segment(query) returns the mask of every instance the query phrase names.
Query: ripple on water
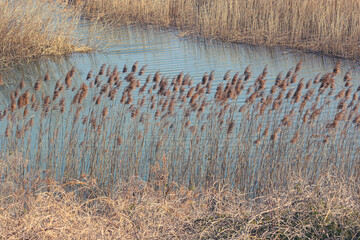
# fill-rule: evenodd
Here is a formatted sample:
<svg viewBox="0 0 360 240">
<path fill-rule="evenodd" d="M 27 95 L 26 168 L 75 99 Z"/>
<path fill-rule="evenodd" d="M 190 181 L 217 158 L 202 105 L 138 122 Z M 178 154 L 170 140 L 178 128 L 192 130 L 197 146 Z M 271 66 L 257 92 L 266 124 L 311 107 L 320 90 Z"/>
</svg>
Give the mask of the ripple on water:
<svg viewBox="0 0 360 240">
<path fill-rule="evenodd" d="M 212 41 L 202 41 L 192 38 L 179 38 L 176 31 L 164 30 L 152 27 L 123 26 L 116 28 L 106 28 L 99 34 L 100 42 L 106 42 L 107 48 L 100 52 L 89 54 L 74 54 L 69 56 L 59 57 L 51 60 L 47 59 L 24 64 L 20 64 L 9 70 L 3 72 L 4 78 L 9 85 L 0 89 L 2 99 L 9 99 L 10 92 L 22 78 L 30 84 L 35 83 L 36 79 L 48 72 L 56 80 L 64 76 L 71 66 L 76 66 L 78 80 L 83 81 L 90 69 L 98 69 L 104 63 L 113 66 L 117 65 L 122 68 L 123 64 L 132 65 L 135 61 L 139 61 L 139 66 L 147 64 L 147 73 L 155 73 L 158 69 L 164 74 L 172 77 L 182 71 L 191 74 L 195 82 L 199 81 L 204 73 L 215 70 L 215 79 L 220 81 L 227 70 L 232 70 L 231 75 L 238 71 L 243 72 L 247 65 L 251 65 L 254 76 L 259 75 L 266 64 L 269 70 L 268 81 L 271 83 L 280 71 L 285 75 L 288 70 L 296 65 L 299 61 L 303 61 L 303 66 L 300 75 L 306 79 L 313 78 L 316 74 L 331 71 L 336 62 L 341 61 L 344 75 L 346 70 L 351 69 L 355 84 L 360 74 L 360 69 L 357 63 L 341 59 L 278 48 L 270 48 L 262 46 L 254 46 L 239 44 L 224 43 Z M 86 35 L 89 28 L 89 24 L 83 24 L 78 35 Z"/>
</svg>

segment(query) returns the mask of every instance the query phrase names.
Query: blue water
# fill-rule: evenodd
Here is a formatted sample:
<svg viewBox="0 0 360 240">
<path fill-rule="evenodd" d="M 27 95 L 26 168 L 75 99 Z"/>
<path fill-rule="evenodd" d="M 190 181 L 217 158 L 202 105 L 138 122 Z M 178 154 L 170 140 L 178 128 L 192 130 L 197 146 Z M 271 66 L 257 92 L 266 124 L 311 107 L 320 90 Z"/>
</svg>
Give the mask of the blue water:
<svg viewBox="0 0 360 240">
<path fill-rule="evenodd" d="M 117 66 L 121 69 L 125 63 L 129 68 L 135 61 L 139 61 L 139 66 L 148 65 L 146 73 L 154 74 L 158 69 L 162 73 L 171 77 L 183 71 L 190 74 L 194 79 L 194 83 L 200 81 L 203 74 L 215 70 L 216 81 L 220 81 L 227 70 L 232 70 L 231 75 L 238 71 L 242 72 L 250 64 L 254 76 L 260 75 L 265 65 L 269 68 L 268 81 L 272 82 L 280 71 L 285 75 L 288 70 L 296 65 L 299 61 L 303 61 L 303 66 L 299 77 L 312 78 L 319 73 L 324 73 L 332 70 L 333 66 L 340 61 L 342 65 L 342 74 L 351 69 L 355 84 L 360 73 L 360 67 L 358 63 L 342 59 L 281 48 L 272 48 L 261 46 L 251 46 L 242 44 L 226 43 L 215 41 L 205 41 L 188 37 L 178 37 L 178 32 L 171 30 L 163 30 L 152 27 L 123 26 L 116 28 L 106 28 L 97 33 L 97 40 L 101 43 L 97 52 L 89 54 L 81 54 L 77 53 L 67 56 L 48 59 L 44 58 L 36 61 L 16 65 L 13 69 L 3 70 L 2 74 L 6 84 L 0 87 L 0 98 L 3 99 L 2 104 L 9 99 L 10 91 L 14 90 L 21 79 L 33 85 L 38 77 L 43 77 L 47 71 L 52 78 L 52 82 L 64 77 L 67 71 L 74 65 L 77 70 L 77 82 L 84 81 L 89 70 L 93 69 L 95 73 L 102 64 Z M 79 35 L 86 35 L 88 30 L 89 26 L 84 24 Z M 45 86 L 44 91 L 48 91 Z"/>
</svg>

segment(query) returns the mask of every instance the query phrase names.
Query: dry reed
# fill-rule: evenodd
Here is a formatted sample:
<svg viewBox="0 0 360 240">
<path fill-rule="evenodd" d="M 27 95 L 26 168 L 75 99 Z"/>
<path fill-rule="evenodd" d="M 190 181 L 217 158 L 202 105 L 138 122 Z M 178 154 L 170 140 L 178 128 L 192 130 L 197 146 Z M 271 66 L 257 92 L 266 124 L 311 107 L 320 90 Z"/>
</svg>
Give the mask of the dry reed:
<svg viewBox="0 0 360 240">
<path fill-rule="evenodd" d="M 51 178 L 33 181 L 32 189 L 24 188 L 22 180 L 18 178 L 18 168 L 26 167 L 29 163 L 20 156 L 14 154 L 5 157 L 12 162 L 7 166 L 11 172 L 2 178 L 0 186 L 0 239 L 114 239 L 119 237 L 127 239 L 251 239 L 358 239 L 360 235 L 360 204 L 359 185 L 357 181 L 347 180 L 329 175 L 321 175 L 315 183 L 294 175 L 289 178 L 288 190 L 273 190 L 266 195 L 251 200 L 246 195 L 226 185 L 215 184 L 204 188 L 189 189 L 175 184 L 167 184 L 166 157 L 162 161 L 163 166 L 158 165 L 152 169 L 155 176 L 154 181 L 146 182 L 131 178 L 127 183 L 120 186 L 109 195 L 105 195 L 99 187 L 96 180 L 83 174 L 80 179 L 60 184 Z M 37 176 L 28 176 L 27 181 Z"/>
<path fill-rule="evenodd" d="M 1 18 L 0 25 L 0 66 L 4 67 L 20 61 L 27 61 L 44 56 L 51 56 L 67 54 L 74 52 L 87 52 L 92 49 L 79 41 L 75 33 L 79 19 L 79 12 L 73 9 L 66 8 L 54 2 L 39 0 L 21 0 L 19 1 L 11 0 L 0 1 L 0 14 Z"/>
<path fill-rule="evenodd" d="M 360 17 L 358 13 L 360 9 L 360 3 L 356 0 L 285 0 L 281 1 L 275 0 L 206 0 L 202 1 L 194 0 L 181 0 L 177 1 L 169 0 L 97 0 L 89 1 L 83 0 L 80 5 L 85 15 L 96 19 L 100 18 L 106 21 L 114 21 L 120 23 L 132 23 L 153 24 L 176 27 L 185 34 L 195 34 L 227 41 L 255 44 L 263 44 L 271 46 L 285 46 L 349 58 L 360 58 L 359 44 L 360 40 Z"/>
<path fill-rule="evenodd" d="M 301 79 L 301 62 L 284 76 L 278 74 L 276 78 L 268 80 L 268 71 L 267 67 L 255 77 L 248 66 L 242 74 L 235 72 L 232 77 L 227 70 L 225 79 L 212 89 L 210 83 L 215 83 L 213 73 L 205 73 L 201 79 L 193 80 L 189 74 L 180 73 L 172 78 L 157 72 L 153 75 L 143 76 L 144 68 L 139 70 L 137 61 L 129 72 L 103 65 L 99 71 L 89 71 L 83 83 L 79 83 L 74 66 L 60 81 L 52 82 L 48 74 L 38 78 L 35 83 L 21 83 L 15 86 L 0 113 L 0 123 L 2 127 L 0 153 L 3 157 L 17 152 L 30 162 L 26 167 L 19 167 L 18 177 L 24 180 L 24 189 L 32 188 L 32 180 L 25 180 L 29 176 L 34 176 L 41 172 L 41 178 L 51 178 L 62 184 L 70 179 L 79 179 L 82 175 L 97 180 L 98 187 L 108 194 L 134 176 L 150 183 L 159 177 L 153 171 L 158 165 L 169 173 L 163 180 L 167 184 L 175 183 L 190 188 L 206 188 L 215 184 L 230 183 L 232 188 L 252 197 L 265 195 L 275 188 L 287 190 L 291 175 L 295 172 L 302 178 L 317 182 L 320 176 L 330 173 L 336 177 L 359 180 L 359 157 L 358 151 L 360 103 L 357 93 L 360 89 L 347 84 L 351 78 L 351 73 L 347 72 L 342 77 L 339 64 L 331 72 L 316 76 L 312 79 Z M 1 176 L 9 174 L 9 169 L 4 167 L 0 169 Z M 164 155 L 168 160 L 163 164 Z M 2 162 L 10 164 L 6 158 Z M 307 82 L 313 83 L 306 87 Z"/>
</svg>

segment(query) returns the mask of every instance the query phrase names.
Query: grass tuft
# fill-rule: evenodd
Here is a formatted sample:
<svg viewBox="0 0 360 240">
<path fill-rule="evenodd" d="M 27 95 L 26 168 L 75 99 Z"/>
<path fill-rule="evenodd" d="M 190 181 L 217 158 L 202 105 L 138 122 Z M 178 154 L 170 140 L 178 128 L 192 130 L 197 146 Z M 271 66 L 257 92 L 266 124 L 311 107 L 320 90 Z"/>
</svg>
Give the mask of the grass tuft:
<svg viewBox="0 0 360 240">
<path fill-rule="evenodd" d="M 49 2 L 41 0 L 19 0 L 21 1 L 10 0 L 0 1 L 0 14 L 1 18 L 0 25 L 0 66 L 5 67 L 20 61 L 29 61 L 44 56 L 54 56 L 67 54 L 75 52 L 88 52 L 92 49 L 79 41 L 76 36 L 76 31 L 79 21 L 79 11 L 67 8 L 54 2 Z"/>
</svg>

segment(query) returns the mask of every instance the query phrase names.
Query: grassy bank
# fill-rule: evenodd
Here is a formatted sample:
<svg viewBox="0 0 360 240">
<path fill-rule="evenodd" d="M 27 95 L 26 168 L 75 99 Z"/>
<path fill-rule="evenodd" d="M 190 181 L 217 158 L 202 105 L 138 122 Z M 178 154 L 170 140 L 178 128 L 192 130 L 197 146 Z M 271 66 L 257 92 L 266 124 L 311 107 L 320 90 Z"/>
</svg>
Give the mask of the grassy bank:
<svg viewBox="0 0 360 240">
<path fill-rule="evenodd" d="M 0 1 L 0 67 L 4 67 L 19 61 L 26 61 L 43 56 L 50 56 L 61 55 L 76 52 L 90 51 L 90 49 L 76 39 L 75 30 L 78 24 L 79 16 L 77 10 L 68 10 L 56 3 L 47 2 L 42 0 L 21 0 L 19 1 L 11 0 Z"/>
<path fill-rule="evenodd" d="M 107 21 L 117 21 L 121 23 L 141 23 L 175 27 L 187 34 L 199 34 L 203 36 L 227 41 L 240 42 L 252 44 L 263 44 L 271 46 L 285 46 L 349 58 L 360 58 L 360 17 L 358 13 L 360 9 L 360 3 L 355 0 L 272 0 L 218 0 L 214 1 L 206 0 L 201 1 L 195 0 L 182 0 L 178 1 L 166 0 L 100 0 L 87 1 L 77 1 L 78 5 L 84 3 L 83 11 L 88 17 L 101 18 Z"/>
<path fill-rule="evenodd" d="M 0 239 L 118 239 L 208 239 L 358 239 L 360 235 L 360 198 L 358 182 L 347 181 L 327 175 L 321 177 L 314 183 L 294 176 L 290 179 L 287 190 L 274 190 L 269 195 L 250 200 L 244 194 L 226 186 L 211 186 L 205 189 L 200 188 L 191 190 L 185 187 L 175 187 L 171 190 L 161 181 L 147 182 L 131 180 L 109 195 L 102 194 L 94 179 L 74 180 L 62 185 L 48 179 L 29 191 L 17 186 L 12 181 L 0 183 Z M 71 190 L 72 186 L 77 186 L 77 190 Z M 15 161 L 16 155 L 9 158 Z"/>
</svg>

